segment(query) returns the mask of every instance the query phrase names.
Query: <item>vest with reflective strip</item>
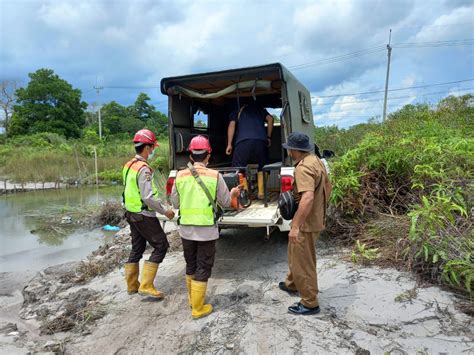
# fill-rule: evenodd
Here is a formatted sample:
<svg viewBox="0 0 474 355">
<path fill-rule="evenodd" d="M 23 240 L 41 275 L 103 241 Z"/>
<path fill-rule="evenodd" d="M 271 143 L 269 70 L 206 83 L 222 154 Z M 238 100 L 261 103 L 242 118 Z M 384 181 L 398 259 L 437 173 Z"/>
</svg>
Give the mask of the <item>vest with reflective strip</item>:
<svg viewBox="0 0 474 355">
<path fill-rule="evenodd" d="M 179 225 L 207 226 L 211 226 L 215 225 L 214 215 L 212 206 L 205 192 L 192 175 L 190 169 L 179 171 L 175 182 L 177 191 L 179 195 L 180 206 L 179 211 L 180 216 L 179 221 Z M 196 170 L 204 184 L 208 189 L 214 201 L 216 201 L 218 172 L 201 166 L 195 165 Z"/>
<path fill-rule="evenodd" d="M 147 162 L 135 159 L 133 159 L 128 162 L 125 165 L 122 172 L 123 177 L 124 189 L 123 197 L 126 210 L 130 212 L 138 213 L 144 210 L 149 210 L 145 203 L 142 201 L 138 184 L 138 174 L 142 168 L 147 167 L 151 169 L 147 163 Z M 158 192 L 157 188 L 155 184 L 154 179 L 152 179 L 152 187 L 153 195 L 157 196 Z"/>
</svg>

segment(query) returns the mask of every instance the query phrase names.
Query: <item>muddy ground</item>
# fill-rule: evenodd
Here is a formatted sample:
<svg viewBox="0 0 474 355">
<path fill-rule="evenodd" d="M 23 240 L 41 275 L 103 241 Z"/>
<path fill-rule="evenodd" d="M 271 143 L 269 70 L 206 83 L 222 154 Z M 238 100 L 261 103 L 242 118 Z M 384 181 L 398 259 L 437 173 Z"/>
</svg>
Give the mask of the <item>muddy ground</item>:
<svg viewBox="0 0 474 355">
<path fill-rule="evenodd" d="M 301 353 L 384 354 L 474 354 L 473 319 L 457 310 L 455 296 L 436 287 L 421 287 L 410 274 L 374 267 L 363 267 L 347 262 L 347 252 L 335 246 L 329 241 L 319 241 L 317 245 L 321 314 L 314 316 L 295 316 L 287 313 L 287 307 L 299 300 L 297 296 L 290 296 L 277 288 L 278 281 L 283 280 L 287 270 L 286 255 L 286 235 L 275 233 L 268 243 L 263 240 L 263 230 L 224 230 L 218 243 L 216 260 L 208 290 L 208 301 L 214 305 L 214 314 L 199 320 L 192 320 L 187 300 L 184 278 L 185 264 L 175 237 L 173 249 L 160 267 L 155 285 L 168 296 L 161 302 L 126 293 L 122 268 L 116 268 L 107 274 L 90 279 L 79 272 L 83 266 L 73 263 L 47 269 L 33 277 L 32 273 L 14 274 L 0 274 L 2 289 L 0 293 L 0 354 L 50 352 L 72 354 L 212 353 L 281 354 Z M 117 252 L 128 245 L 127 237 L 123 234 L 116 243 L 90 258 L 95 262 L 122 257 Z"/>
</svg>

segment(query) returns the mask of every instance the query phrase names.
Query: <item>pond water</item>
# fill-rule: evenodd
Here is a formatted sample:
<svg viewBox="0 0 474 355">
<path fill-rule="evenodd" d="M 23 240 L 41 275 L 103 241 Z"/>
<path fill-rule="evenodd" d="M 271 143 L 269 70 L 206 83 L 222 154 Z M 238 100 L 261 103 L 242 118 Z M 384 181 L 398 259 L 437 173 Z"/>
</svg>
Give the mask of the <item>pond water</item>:
<svg viewBox="0 0 474 355">
<path fill-rule="evenodd" d="M 61 229 L 61 233 L 56 232 L 49 228 L 43 228 L 45 221 L 55 215 L 61 215 L 69 209 L 79 208 L 91 205 L 98 205 L 107 200 L 120 200 L 122 188 L 118 186 L 100 188 L 75 188 L 35 191 L 31 192 L 3 195 L 0 196 L 0 272 L 32 270 L 38 270 L 56 264 L 83 259 L 92 251 L 107 240 L 113 237 L 114 233 L 104 232 L 99 229 L 89 230 L 82 227 L 73 227 L 66 225 Z"/>
</svg>

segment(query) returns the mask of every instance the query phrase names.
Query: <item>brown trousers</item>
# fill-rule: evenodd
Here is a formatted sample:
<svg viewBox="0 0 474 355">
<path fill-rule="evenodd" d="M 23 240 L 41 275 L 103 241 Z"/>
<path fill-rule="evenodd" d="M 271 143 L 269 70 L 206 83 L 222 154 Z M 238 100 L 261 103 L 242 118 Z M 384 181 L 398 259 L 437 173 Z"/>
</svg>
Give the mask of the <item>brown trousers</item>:
<svg viewBox="0 0 474 355">
<path fill-rule="evenodd" d="M 186 275 L 195 275 L 194 279 L 197 281 L 207 282 L 211 274 L 214 263 L 216 249 L 215 245 L 217 240 L 205 241 L 193 241 L 182 238 L 183 248 L 183 252 L 186 263 Z"/>
<path fill-rule="evenodd" d="M 300 232 L 299 236 L 302 239 L 300 243 L 293 243 L 289 242 L 288 247 L 288 259 L 289 271 L 285 283 L 288 288 L 293 290 L 297 290 L 301 297 L 301 303 L 305 306 L 311 308 L 319 306 L 317 295 L 319 291 L 317 278 L 316 263 L 315 243 L 319 236 L 320 232 Z"/>
</svg>

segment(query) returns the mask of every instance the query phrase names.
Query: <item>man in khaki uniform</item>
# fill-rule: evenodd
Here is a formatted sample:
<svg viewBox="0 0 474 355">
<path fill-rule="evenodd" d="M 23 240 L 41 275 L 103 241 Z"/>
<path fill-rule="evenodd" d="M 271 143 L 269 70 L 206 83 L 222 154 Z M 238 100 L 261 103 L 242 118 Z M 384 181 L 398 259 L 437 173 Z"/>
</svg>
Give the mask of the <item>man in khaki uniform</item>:
<svg viewBox="0 0 474 355">
<path fill-rule="evenodd" d="M 290 293 L 299 292 L 301 301 L 288 308 L 290 313 L 306 315 L 319 313 L 320 309 L 317 296 L 318 292 L 315 245 L 320 233 L 325 227 L 326 208 L 332 188 L 324 165 L 320 159 L 310 152 L 314 151 L 314 146 L 310 145 L 309 137 L 302 133 L 294 132 L 289 135 L 287 143 L 283 144 L 284 148 L 288 150 L 288 154 L 295 162 L 294 180 L 293 189 L 296 199 L 300 203 L 291 224 L 291 229 L 289 233 L 288 256 L 289 271 L 285 281 L 279 283 L 279 288 Z"/>
</svg>

